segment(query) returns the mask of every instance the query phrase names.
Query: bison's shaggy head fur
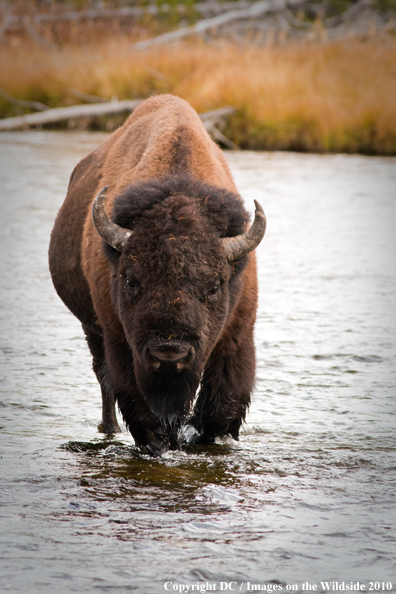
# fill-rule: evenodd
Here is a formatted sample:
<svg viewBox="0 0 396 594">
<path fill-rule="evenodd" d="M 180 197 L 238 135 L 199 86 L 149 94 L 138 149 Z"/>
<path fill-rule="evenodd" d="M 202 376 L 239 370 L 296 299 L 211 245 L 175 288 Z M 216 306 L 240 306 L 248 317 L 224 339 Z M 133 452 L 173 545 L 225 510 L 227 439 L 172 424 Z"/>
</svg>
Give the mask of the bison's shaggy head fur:
<svg viewBox="0 0 396 594">
<path fill-rule="evenodd" d="M 111 292 L 112 300 L 133 355 L 134 376 L 151 409 L 170 426 L 177 424 L 188 413 L 207 360 L 241 291 L 241 273 L 248 260 L 248 255 L 230 264 L 222 252 L 220 238 L 237 236 L 245 231 L 248 216 L 238 195 L 211 186 L 187 174 L 166 176 L 127 187 L 123 193 L 114 200 L 113 221 L 122 227 L 133 231 L 121 253 L 104 243 L 105 254 L 112 270 Z M 127 382 L 128 374 L 117 380 Z"/>
</svg>

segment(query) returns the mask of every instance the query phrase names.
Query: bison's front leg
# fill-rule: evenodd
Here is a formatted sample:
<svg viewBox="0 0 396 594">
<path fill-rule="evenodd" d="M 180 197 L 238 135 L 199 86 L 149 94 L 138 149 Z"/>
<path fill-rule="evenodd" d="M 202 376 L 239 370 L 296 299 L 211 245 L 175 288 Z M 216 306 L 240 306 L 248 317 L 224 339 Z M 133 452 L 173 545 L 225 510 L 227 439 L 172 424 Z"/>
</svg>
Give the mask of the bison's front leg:
<svg viewBox="0 0 396 594">
<path fill-rule="evenodd" d="M 115 408 L 115 393 L 108 379 L 107 369 L 103 344 L 103 339 L 101 335 L 86 326 L 82 325 L 86 338 L 87 342 L 93 358 L 93 368 L 101 388 L 102 398 L 102 421 L 99 425 L 99 431 L 108 434 L 113 434 L 121 432 L 117 420 Z"/>
<path fill-rule="evenodd" d="M 152 412 L 136 386 L 135 393 L 125 393 L 121 392 L 117 393 L 117 398 L 119 407 L 125 422 L 129 430 L 137 445 L 145 447 L 150 455 L 155 456 L 160 456 L 170 449 L 175 449 L 178 447 L 176 442 L 173 438 L 169 427 L 157 417 Z"/>
<path fill-rule="evenodd" d="M 253 332 L 240 343 L 236 343 L 233 339 L 224 340 L 219 343 L 210 358 L 205 370 L 201 383 L 201 389 L 195 407 L 191 423 L 199 431 L 196 443 L 212 443 L 216 437 L 229 435 L 238 440 L 240 426 L 245 418 L 254 384 L 255 370 L 255 351 L 253 341 Z"/>
</svg>

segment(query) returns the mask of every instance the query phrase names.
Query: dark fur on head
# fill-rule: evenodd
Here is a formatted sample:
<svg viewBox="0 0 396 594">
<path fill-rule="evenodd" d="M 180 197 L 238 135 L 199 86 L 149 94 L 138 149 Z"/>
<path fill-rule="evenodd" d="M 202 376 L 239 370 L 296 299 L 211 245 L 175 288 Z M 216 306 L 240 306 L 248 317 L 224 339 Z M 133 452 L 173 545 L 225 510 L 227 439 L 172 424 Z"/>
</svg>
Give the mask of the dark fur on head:
<svg viewBox="0 0 396 594">
<path fill-rule="evenodd" d="M 241 233 L 245 230 L 248 218 L 239 195 L 207 184 L 189 174 L 184 173 L 175 175 L 167 175 L 127 187 L 121 195 L 116 199 L 113 210 L 113 220 L 122 227 L 130 228 L 136 218 L 144 211 L 161 202 L 168 197 L 174 195 L 184 195 L 196 200 L 202 212 L 219 232 L 219 237 L 232 237 Z"/>
<path fill-rule="evenodd" d="M 145 211 L 162 202 L 170 196 L 183 195 L 196 200 L 203 215 L 208 218 L 218 232 L 220 238 L 227 237 L 233 237 L 245 231 L 249 217 L 245 210 L 241 199 L 238 194 L 205 183 L 189 174 L 184 173 L 173 175 L 168 174 L 159 178 L 147 180 L 141 183 L 128 186 L 115 200 L 112 217 L 114 222 L 124 228 L 133 229 L 139 216 Z M 108 256 L 114 255 L 111 247 Z"/>
</svg>

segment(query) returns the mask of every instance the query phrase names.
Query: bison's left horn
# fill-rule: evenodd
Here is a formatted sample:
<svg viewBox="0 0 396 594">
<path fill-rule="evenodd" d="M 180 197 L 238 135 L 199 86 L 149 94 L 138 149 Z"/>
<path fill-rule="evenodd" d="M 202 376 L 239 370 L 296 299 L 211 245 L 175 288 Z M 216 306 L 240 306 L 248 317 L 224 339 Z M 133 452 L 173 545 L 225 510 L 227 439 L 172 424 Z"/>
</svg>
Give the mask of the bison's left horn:
<svg viewBox="0 0 396 594">
<path fill-rule="evenodd" d="M 108 187 L 107 185 L 100 190 L 95 199 L 92 206 L 92 219 L 96 230 L 101 237 L 112 247 L 122 253 L 122 251 L 128 238 L 132 235 L 132 231 L 124 228 L 113 222 L 108 215 L 105 208 L 105 198 Z"/>
<path fill-rule="evenodd" d="M 254 199 L 255 207 L 255 218 L 249 230 L 243 234 L 233 237 L 221 238 L 222 247 L 225 252 L 226 257 L 229 262 L 231 262 L 246 255 L 257 247 L 263 238 L 266 230 L 266 217 L 263 209 L 259 203 Z"/>
</svg>

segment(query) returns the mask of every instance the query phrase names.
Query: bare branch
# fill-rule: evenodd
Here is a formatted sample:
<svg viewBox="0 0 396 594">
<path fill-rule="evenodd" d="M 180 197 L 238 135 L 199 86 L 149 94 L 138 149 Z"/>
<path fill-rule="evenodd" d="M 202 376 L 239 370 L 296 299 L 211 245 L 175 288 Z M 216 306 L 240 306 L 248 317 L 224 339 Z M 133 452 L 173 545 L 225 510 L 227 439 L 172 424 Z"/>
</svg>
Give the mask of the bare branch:
<svg viewBox="0 0 396 594">
<path fill-rule="evenodd" d="M 200 117 L 204 124 L 208 123 L 208 126 L 214 123 L 214 122 L 218 122 L 220 118 L 226 117 L 235 113 L 236 113 L 236 109 L 230 106 L 226 106 L 221 108 L 202 113 Z"/>
<path fill-rule="evenodd" d="M 4 90 L 0 87 L 0 94 L 6 101 L 19 107 L 32 108 L 41 111 L 49 110 L 49 107 L 39 102 L 20 100 L 15 98 L 10 95 Z"/>
<path fill-rule="evenodd" d="M 103 103 L 108 102 L 108 99 L 103 97 L 95 96 L 82 92 L 77 89 L 70 88 L 70 93 L 77 98 L 87 101 L 91 103 Z"/>
<path fill-rule="evenodd" d="M 246 8 L 231 10 L 212 18 L 204 19 L 193 25 L 181 28 L 144 41 L 138 42 L 132 45 L 132 49 L 142 50 L 154 46 L 178 40 L 191 35 L 199 35 L 212 28 L 221 26 L 234 20 L 241 19 L 255 18 L 269 12 L 278 12 L 291 5 L 299 4 L 302 0 L 260 0 Z"/>
<path fill-rule="evenodd" d="M 212 125 L 211 129 L 207 131 L 211 134 L 211 136 L 214 138 L 223 144 L 223 145 L 232 150 L 240 150 L 240 147 L 234 143 L 229 139 L 213 125 Z"/>
<path fill-rule="evenodd" d="M 44 47 L 51 49 L 56 49 L 57 47 L 55 44 L 39 36 L 38 34 L 32 25 L 28 16 L 24 16 L 23 20 L 25 28 L 29 35 L 35 42 Z"/>
<path fill-rule="evenodd" d="M 312 23 L 308 23 L 296 17 L 290 10 L 286 8 L 283 13 L 284 16 L 290 26 L 300 28 L 307 29 L 311 29 L 313 25 Z"/>
<path fill-rule="evenodd" d="M 370 6 L 371 2 L 370 0 L 361 0 L 349 8 L 349 9 L 342 13 L 333 17 L 328 18 L 324 19 L 323 23 L 326 27 L 330 27 L 335 26 L 342 23 L 351 18 L 352 18 L 361 12 L 361 11 Z"/>
</svg>

